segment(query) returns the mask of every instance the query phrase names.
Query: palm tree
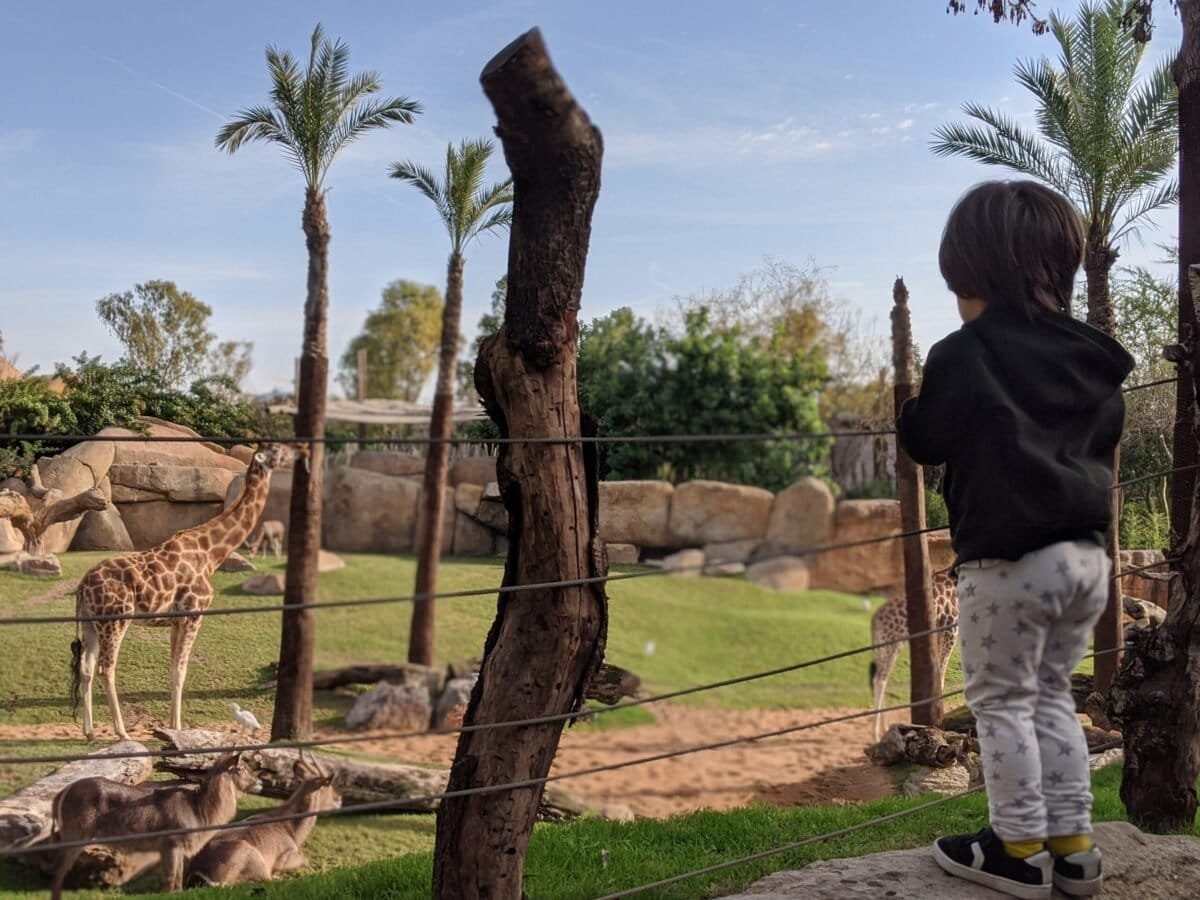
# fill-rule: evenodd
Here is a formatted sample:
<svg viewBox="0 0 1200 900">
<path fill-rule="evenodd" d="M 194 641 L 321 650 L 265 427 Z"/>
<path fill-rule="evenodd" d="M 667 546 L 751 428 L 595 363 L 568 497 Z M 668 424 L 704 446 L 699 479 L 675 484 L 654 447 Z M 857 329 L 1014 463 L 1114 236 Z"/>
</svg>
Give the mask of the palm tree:
<svg viewBox="0 0 1200 900">
<path fill-rule="evenodd" d="M 1111 334 L 1115 328 L 1108 276 L 1118 257 L 1118 245 L 1143 223 L 1148 213 L 1177 201 L 1178 183 L 1169 176 L 1177 157 L 1178 94 L 1169 63 L 1165 61 L 1139 80 L 1136 74 L 1146 46 L 1120 22 L 1128 5 L 1126 0 L 1107 0 L 1103 3 L 1084 3 L 1073 21 L 1050 14 L 1050 30 L 1061 49 L 1057 66 L 1047 59 L 1018 62 L 1014 71 L 1019 84 L 1032 94 L 1036 103 L 1037 135 L 1021 126 L 1012 118 L 978 104 L 966 104 L 963 111 L 980 124 L 946 124 L 935 131 L 932 150 L 942 156 L 956 155 L 1007 168 L 1041 181 L 1072 199 L 1084 217 L 1087 230 L 1084 269 L 1087 282 L 1087 321 Z"/>
<path fill-rule="evenodd" d="M 422 508 L 417 537 L 418 558 L 414 591 L 418 598 L 427 597 L 435 592 L 442 530 L 445 513 L 444 495 L 448 472 L 449 440 L 453 429 L 452 409 L 455 386 L 456 361 L 459 350 L 465 248 L 484 232 L 506 228 L 511 222 L 513 193 L 511 179 L 483 188 L 485 169 L 493 149 L 490 140 L 465 140 L 456 148 L 452 143 L 447 149 L 444 177 L 440 181 L 433 172 L 411 161 L 394 163 L 389 175 L 414 186 L 433 203 L 451 238 L 436 389 L 430 423 L 430 437 L 439 442 L 430 445 L 424 476 Z M 433 600 L 418 599 L 414 602 L 408 659 L 413 663 L 432 666 L 434 653 L 434 621 Z"/>
<path fill-rule="evenodd" d="M 266 56 L 271 83 L 270 104 L 245 108 L 219 130 L 215 146 L 232 154 L 249 142 L 262 141 L 278 144 L 303 175 L 306 193 L 302 222 L 308 252 L 307 287 L 295 426 L 297 436 L 316 439 L 304 448 L 293 473 L 285 598 L 287 606 L 315 603 L 320 540 L 326 398 L 328 374 L 327 337 L 329 226 L 325 202 L 325 178 L 337 153 L 364 133 L 396 123 L 410 123 L 421 106 L 408 98 L 372 98 L 382 89 L 380 76 L 372 71 L 351 75 L 348 70 L 348 47 L 339 40 L 330 41 L 319 23 L 312 33 L 309 61 L 303 70 L 292 53 L 268 46 Z M 314 622 L 311 609 L 288 609 L 283 616 L 276 700 L 270 739 L 303 739 L 310 735 Z"/>
</svg>

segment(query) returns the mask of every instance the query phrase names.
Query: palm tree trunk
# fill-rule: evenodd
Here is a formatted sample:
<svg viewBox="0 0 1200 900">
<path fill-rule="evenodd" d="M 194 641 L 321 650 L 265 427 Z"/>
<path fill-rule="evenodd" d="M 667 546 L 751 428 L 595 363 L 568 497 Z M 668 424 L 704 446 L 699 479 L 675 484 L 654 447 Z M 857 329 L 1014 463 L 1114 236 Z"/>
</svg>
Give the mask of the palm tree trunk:
<svg viewBox="0 0 1200 900">
<path fill-rule="evenodd" d="M 1110 286 L 1110 273 L 1118 258 L 1118 251 L 1111 246 L 1107 234 L 1102 233 L 1097 225 L 1092 225 L 1088 232 L 1083 265 L 1086 278 L 1087 307 L 1086 322 L 1109 335 L 1116 335 L 1116 322 L 1112 304 Z"/>
<path fill-rule="evenodd" d="M 420 598 L 435 593 L 443 527 L 446 514 L 444 498 L 448 478 L 449 440 L 453 431 L 453 397 L 460 332 L 464 260 L 459 252 L 453 251 L 449 258 L 437 381 L 430 423 L 430 437 L 441 442 L 430 444 L 424 474 L 421 513 L 418 520 L 417 546 L 418 556 L 414 592 Z M 434 599 L 418 599 L 413 602 L 408 662 L 428 666 L 433 665 L 435 637 Z"/>
<path fill-rule="evenodd" d="M 293 470 L 288 538 L 288 554 L 284 601 L 287 606 L 316 602 L 318 556 L 321 542 L 322 496 L 325 450 L 324 441 L 328 362 L 326 342 L 328 299 L 328 251 L 330 233 L 324 196 L 318 189 L 308 188 L 302 222 L 308 253 L 307 289 L 295 428 L 297 437 L 312 437 L 319 440 L 302 447 Z M 283 612 L 276 697 L 270 740 L 307 739 L 312 731 L 312 687 L 315 623 L 313 609 L 291 609 Z"/>
<path fill-rule="evenodd" d="M 1131 822 L 1150 831 L 1192 830 L 1197 812 L 1196 782 L 1200 772 L 1200 585 L 1200 523 L 1195 520 L 1197 482 L 1192 473 L 1175 472 L 1173 484 L 1170 598 L 1166 620 L 1160 628 L 1139 632 L 1110 693 L 1109 714 L 1124 736 L 1125 754 L 1121 796 Z M 1200 422 L 1196 405 L 1200 364 L 1195 303 L 1200 300 L 1200 285 L 1190 284 L 1188 266 L 1200 263 L 1200 0 L 1180 0 L 1178 7 L 1184 35 L 1173 73 L 1179 89 L 1180 169 L 1180 286 L 1179 339 L 1190 365 L 1177 389 L 1174 466 L 1195 462 L 1200 441 Z M 1186 503 L 1181 502 L 1180 489 L 1185 482 L 1190 488 Z"/>
</svg>

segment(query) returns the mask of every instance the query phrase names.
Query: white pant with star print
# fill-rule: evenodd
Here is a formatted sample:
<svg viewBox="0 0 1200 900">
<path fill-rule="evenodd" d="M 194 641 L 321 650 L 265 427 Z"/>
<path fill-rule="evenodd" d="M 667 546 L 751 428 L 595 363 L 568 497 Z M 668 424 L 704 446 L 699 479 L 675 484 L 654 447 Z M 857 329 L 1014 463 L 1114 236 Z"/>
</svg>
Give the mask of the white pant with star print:
<svg viewBox="0 0 1200 900">
<path fill-rule="evenodd" d="M 1104 549 L 1091 541 L 1060 542 L 1027 554 L 1018 561 L 976 560 L 958 566 L 959 624 L 966 700 L 976 718 L 992 827 L 1002 840 L 1012 842 L 1090 833 L 1092 801 L 1086 742 L 1070 689 L 1070 675 L 1087 651 L 1089 637 L 1107 602 L 1111 564 Z"/>
</svg>

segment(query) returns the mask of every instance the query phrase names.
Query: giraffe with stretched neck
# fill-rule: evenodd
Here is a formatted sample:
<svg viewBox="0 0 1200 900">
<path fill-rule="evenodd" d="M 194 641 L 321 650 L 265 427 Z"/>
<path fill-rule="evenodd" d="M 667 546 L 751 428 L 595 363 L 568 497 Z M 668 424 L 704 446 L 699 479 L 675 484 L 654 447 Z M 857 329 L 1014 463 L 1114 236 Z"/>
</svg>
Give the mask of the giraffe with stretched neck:
<svg viewBox="0 0 1200 900">
<path fill-rule="evenodd" d="M 908 636 L 907 605 L 903 593 L 891 597 L 874 615 L 871 622 L 871 641 L 876 647 L 870 667 L 870 680 L 874 695 L 874 738 L 877 743 L 880 739 L 882 719 L 881 710 L 889 677 Z M 931 636 L 939 653 L 940 686 L 939 693 L 945 693 L 946 668 L 957 634 L 958 598 L 955 580 L 945 571 L 934 574 L 931 582 L 934 629 L 947 628 Z"/>
<path fill-rule="evenodd" d="M 84 575 L 76 591 L 76 617 L 145 615 L 169 612 L 197 614 L 157 618 L 84 621 L 72 646 L 72 706 L 77 709 L 81 691 L 84 710 L 83 731 L 89 741 L 94 735 L 92 684 L 97 668 L 103 680 L 115 730 L 121 739 L 128 739 L 115 684 L 115 674 L 121 643 L 131 621 L 150 627 L 171 627 L 171 728 L 181 729 L 182 692 L 191 649 L 213 597 L 211 576 L 252 531 L 262 513 L 268 497 L 271 471 L 284 457 L 281 447 L 271 446 L 257 452 L 248 466 L 242 490 L 232 506 L 204 524 L 178 532 L 157 547 L 101 562 Z"/>
</svg>

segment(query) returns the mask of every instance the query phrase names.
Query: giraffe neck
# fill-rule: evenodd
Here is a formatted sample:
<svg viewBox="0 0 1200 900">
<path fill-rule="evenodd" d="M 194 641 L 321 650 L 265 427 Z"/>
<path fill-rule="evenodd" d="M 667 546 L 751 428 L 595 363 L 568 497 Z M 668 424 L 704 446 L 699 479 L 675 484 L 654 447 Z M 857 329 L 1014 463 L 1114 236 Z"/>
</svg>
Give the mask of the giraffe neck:
<svg viewBox="0 0 1200 900">
<path fill-rule="evenodd" d="M 215 570 L 249 535 L 260 517 L 268 498 L 271 469 L 253 462 L 248 469 L 242 491 L 232 506 L 209 521 L 186 532 L 181 536 L 188 545 L 201 548 L 207 553 L 210 572 Z"/>
</svg>

